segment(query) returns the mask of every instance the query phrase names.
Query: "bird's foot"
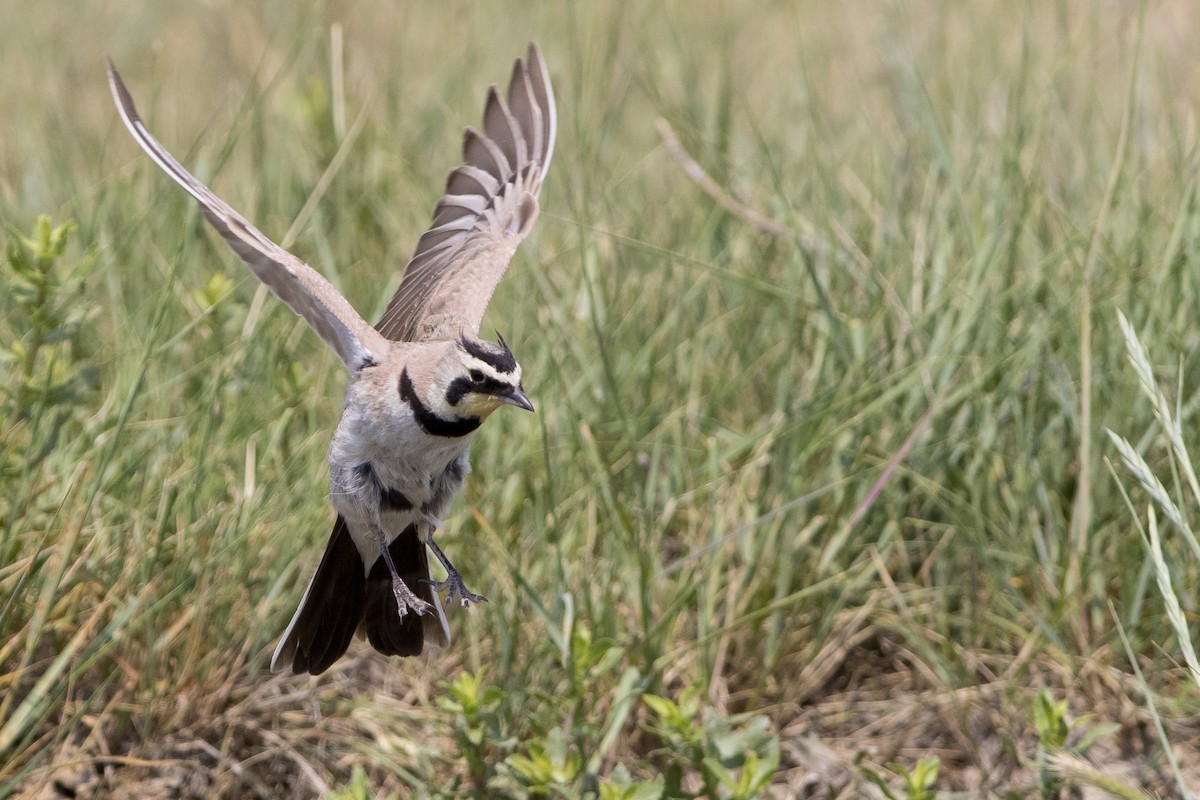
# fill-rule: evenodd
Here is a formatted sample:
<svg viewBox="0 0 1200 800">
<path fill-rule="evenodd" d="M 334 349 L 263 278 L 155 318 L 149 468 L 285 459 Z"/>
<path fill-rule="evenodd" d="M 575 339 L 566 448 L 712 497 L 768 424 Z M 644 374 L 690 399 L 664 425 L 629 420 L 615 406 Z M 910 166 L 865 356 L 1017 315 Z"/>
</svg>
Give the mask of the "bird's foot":
<svg viewBox="0 0 1200 800">
<path fill-rule="evenodd" d="M 479 603 L 488 601 L 485 596 L 474 593 L 467 589 L 461 576 L 456 569 L 448 572 L 446 581 L 437 582 L 430 580 L 425 580 L 434 590 L 439 592 L 444 589 L 448 590 L 446 600 L 447 604 L 452 603 L 457 596 L 464 608 L 473 603 Z"/>
<path fill-rule="evenodd" d="M 402 619 L 407 613 L 412 612 L 420 616 L 433 612 L 433 605 L 417 597 L 399 577 L 394 577 L 392 583 L 393 593 L 397 602 L 399 615 Z"/>
</svg>

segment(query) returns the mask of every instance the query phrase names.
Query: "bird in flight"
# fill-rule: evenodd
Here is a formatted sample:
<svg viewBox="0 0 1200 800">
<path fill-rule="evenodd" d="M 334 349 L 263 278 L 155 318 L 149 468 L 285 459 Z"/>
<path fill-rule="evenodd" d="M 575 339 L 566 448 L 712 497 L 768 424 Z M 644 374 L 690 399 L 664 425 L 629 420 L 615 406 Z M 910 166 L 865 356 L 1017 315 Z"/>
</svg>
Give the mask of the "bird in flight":
<svg viewBox="0 0 1200 800">
<path fill-rule="evenodd" d="M 470 591 L 433 537 L 469 471 L 468 450 L 472 434 L 491 413 L 503 405 L 534 411 L 522 387 L 521 368 L 501 337 L 495 344 L 478 336 L 483 314 L 515 251 L 539 216 L 538 196 L 552 156 L 556 132 L 555 103 L 546 65 L 537 46 L 531 43 L 525 58 L 516 61 L 504 98 L 494 85 L 487 93 L 482 130 L 465 130 L 462 164 L 450 172 L 430 228 L 421 236 L 396 292 L 377 325 L 371 327 L 320 273 L 273 242 L 186 170 L 148 131 L 110 60 L 108 81 L 124 124 L 151 159 L 198 202 L 203 215 L 256 277 L 304 320 L 336 352 L 351 374 L 346 400 L 330 449 L 330 499 L 337 516 L 325 553 L 273 655 L 271 669 L 319 675 L 345 653 L 356 631 L 383 655 L 420 655 L 426 642 L 445 646 L 451 638 L 438 591 L 465 605 L 486 599 Z M 442 583 L 430 580 L 427 547 L 448 574 Z"/>
</svg>

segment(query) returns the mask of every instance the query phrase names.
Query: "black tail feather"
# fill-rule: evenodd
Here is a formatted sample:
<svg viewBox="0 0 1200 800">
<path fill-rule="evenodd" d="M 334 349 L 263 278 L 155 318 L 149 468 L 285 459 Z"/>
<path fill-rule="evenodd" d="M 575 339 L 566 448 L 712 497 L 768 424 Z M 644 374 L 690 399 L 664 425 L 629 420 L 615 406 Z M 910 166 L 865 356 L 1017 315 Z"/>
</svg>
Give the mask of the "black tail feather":
<svg viewBox="0 0 1200 800">
<path fill-rule="evenodd" d="M 345 653 L 362 618 L 366 597 L 366 584 L 363 561 L 343 519 L 340 515 L 336 521 L 328 545 L 297 612 L 272 661 L 272 670 L 278 670 L 290 660 L 293 672 L 317 675 L 323 672 Z"/>
<path fill-rule="evenodd" d="M 363 624 L 368 641 L 377 650 L 385 655 L 414 656 L 422 653 L 425 643 L 425 619 L 411 612 L 400 617 L 389 572 L 383 558 L 378 558 L 373 565 L 366 582 Z M 410 525 L 390 543 L 389 550 L 400 577 L 413 593 L 426 602 L 436 603 L 432 589 L 428 583 L 429 573 L 426 546 L 418 537 L 415 525 Z"/>
<path fill-rule="evenodd" d="M 356 631 L 364 633 L 372 646 L 384 655 L 413 656 L 421 654 L 426 643 L 443 646 L 449 642 L 441 607 L 430 584 L 426 545 L 418 537 L 415 525 L 408 526 L 388 547 L 402 581 L 421 599 L 435 606 L 435 612 L 423 617 L 410 613 L 400 617 L 392 587 L 391 576 L 383 559 L 377 557 L 368 575 L 364 575 L 363 560 L 343 519 L 339 515 L 325 552 L 296 613 L 275 652 L 271 665 L 273 672 L 290 665 L 293 672 L 317 675 L 325 671 L 345 653 Z"/>
</svg>

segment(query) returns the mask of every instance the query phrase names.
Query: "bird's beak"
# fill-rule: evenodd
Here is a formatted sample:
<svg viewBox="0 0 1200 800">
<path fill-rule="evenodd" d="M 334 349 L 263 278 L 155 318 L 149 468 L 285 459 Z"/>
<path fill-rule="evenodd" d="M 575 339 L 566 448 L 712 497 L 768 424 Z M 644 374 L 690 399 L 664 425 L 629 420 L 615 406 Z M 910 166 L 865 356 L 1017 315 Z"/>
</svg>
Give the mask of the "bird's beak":
<svg viewBox="0 0 1200 800">
<path fill-rule="evenodd" d="M 499 397 L 505 403 L 532 412 L 536 411 L 534 406 L 521 389 L 513 389 L 512 392 Z"/>
</svg>

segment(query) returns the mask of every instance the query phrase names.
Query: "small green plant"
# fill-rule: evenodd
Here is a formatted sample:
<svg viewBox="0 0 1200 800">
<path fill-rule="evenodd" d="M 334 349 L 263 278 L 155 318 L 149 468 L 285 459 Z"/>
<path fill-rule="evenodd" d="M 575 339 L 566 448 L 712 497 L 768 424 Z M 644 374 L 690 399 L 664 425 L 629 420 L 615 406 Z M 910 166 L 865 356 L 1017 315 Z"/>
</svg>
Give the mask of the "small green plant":
<svg viewBox="0 0 1200 800">
<path fill-rule="evenodd" d="M 46 458 L 66 443 L 80 447 L 86 439 L 77 435 L 86 393 L 95 380 L 85 352 L 88 343 L 82 325 L 92 306 L 82 301 L 84 268 L 90 257 L 64 268 L 63 259 L 74 225 L 70 222 L 55 226 L 48 216 L 39 216 L 28 235 L 10 227 L 0 271 L 0 485 L 8 485 L 0 494 L 0 520 L 11 526 L 0 534 L 0 563 L 9 563 L 19 546 L 15 530 L 20 527 L 37 528 L 43 521 L 29 515 L 38 509 L 54 515 L 58 496 L 45 490 L 40 477 Z"/>
<path fill-rule="evenodd" d="M 374 800 L 366 773 L 360 765 L 356 764 L 353 768 L 349 784 L 343 789 L 331 791 L 328 796 L 329 800 Z M 397 795 L 393 793 L 379 800 L 397 800 Z"/>
<path fill-rule="evenodd" d="M 574 722 L 574 714 L 564 706 L 554 706 L 551 715 L 527 707 L 525 730 L 519 734 L 502 730 L 501 720 L 510 696 L 500 687 L 488 685 L 480 674 L 464 673 L 444 685 L 446 695 L 438 703 L 455 715 L 454 734 L 458 750 L 470 773 L 471 796 L 525 798 L 597 798 L 601 800 L 651 800 L 702 797 L 717 800 L 746 800 L 759 796 L 771 780 L 779 763 L 779 742 L 766 716 L 737 715 L 727 716 L 702 706 L 695 691 L 686 691 L 678 701 L 652 694 L 639 697 L 650 714 L 644 728 L 658 738 L 661 745 L 650 754 L 659 775 L 635 777 L 621 765 L 605 777 L 600 775 L 606 745 Z"/>
<path fill-rule="evenodd" d="M 1070 728 L 1067 721 L 1068 701 L 1055 699 L 1048 689 L 1041 687 L 1033 703 L 1033 719 L 1039 742 L 1039 747 L 1044 749 L 1065 747 Z"/>
<path fill-rule="evenodd" d="M 54 226 L 49 217 L 44 215 L 38 218 L 28 236 L 10 226 L 3 268 L 0 272 L 0 295 L 5 318 L 0 329 L 0 362 L 10 377 L 1 385 L 4 415 L 9 426 L 28 422 L 37 410 L 74 404 L 83 389 L 77 354 L 72 352 L 72 345 L 79 346 L 77 336 L 88 305 L 77 302 L 82 290 L 82 270 L 76 269 L 64 276 L 61 262 L 75 224 L 69 222 Z"/>
<path fill-rule="evenodd" d="M 563 797 L 571 797 L 576 793 L 571 790 L 583 770 L 583 760 L 562 729 L 554 728 L 547 733 L 543 741 L 533 741 L 526 747 L 526 754 L 513 754 L 506 759 L 505 763 L 521 784 L 533 796 L 538 797 L 555 795 Z"/>
<path fill-rule="evenodd" d="M 686 690 L 678 702 L 657 695 L 644 695 L 643 700 L 652 713 L 652 719 L 646 726 L 649 731 L 659 737 L 664 746 L 654 754 L 665 762 L 665 786 L 668 797 L 702 797 L 735 800 L 755 797 L 769 782 L 779 763 L 779 741 L 766 717 L 759 715 L 722 715 L 710 709 L 701 709 L 696 692 Z M 698 777 L 704 788 L 697 796 L 684 791 L 685 778 L 689 773 Z"/>
<path fill-rule="evenodd" d="M 919 760 L 911 772 L 899 763 L 889 763 L 888 768 L 903 780 L 903 795 L 897 795 L 890 787 L 885 777 L 869 767 L 860 765 L 860 769 L 866 778 L 880 789 L 888 800 L 934 800 L 936 793 L 934 789 L 939 774 L 940 760 L 937 756 L 929 756 Z"/>
<path fill-rule="evenodd" d="M 443 684 L 446 694 L 438 698 L 439 705 L 454 715 L 454 738 L 458 751 L 467 764 L 471 780 L 477 793 L 485 796 L 489 780 L 494 775 L 497 758 L 497 744 L 502 737 L 498 709 L 505 695 L 499 687 L 483 683 L 482 674 L 463 672 L 454 679 Z"/>
<path fill-rule="evenodd" d="M 1056 798 L 1061 796 L 1066 784 L 1060 776 L 1049 768 L 1051 756 L 1062 751 L 1081 759 L 1085 758 L 1088 752 L 1098 739 L 1116 732 L 1120 727 L 1114 723 L 1091 723 L 1095 715 L 1084 715 L 1072 721 L 1067 721 L 1069 701 L 1056 699 L 1046 687 L 1041 687 L 1033 702 L 1033 724 L 1038 737 L 1038 746 L 1036 764 L 1038 768 L 1040 795 L 1045 798 Z M 1075 732 L 1080 733 L 1071 741 Z"/>
<path fill-rule="evenodd" d="M 638 781 L 634 779 L 623 765 L 619 765 L 608 779 L 601 782 L 599 786 L 598 796 L 599 800 L 660 800 L 664 797 L 665 785 L 663 777 L 659 775 L 648 781 Z"/>
</svg>

